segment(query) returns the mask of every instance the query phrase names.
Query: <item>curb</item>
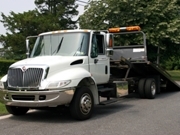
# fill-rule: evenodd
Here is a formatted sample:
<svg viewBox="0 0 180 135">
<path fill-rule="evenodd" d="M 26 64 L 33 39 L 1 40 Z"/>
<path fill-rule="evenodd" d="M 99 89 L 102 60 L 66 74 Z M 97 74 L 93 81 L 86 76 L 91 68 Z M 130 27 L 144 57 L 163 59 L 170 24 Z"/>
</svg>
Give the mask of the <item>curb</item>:
<svg viewBox="0 0 180 135">
<path fill-rule="evenodd" d="M 0 116 L 0 120 L 4 119 L 9 118 L 13 115 L 10 114 L 6 115 Z"/>
</svg>

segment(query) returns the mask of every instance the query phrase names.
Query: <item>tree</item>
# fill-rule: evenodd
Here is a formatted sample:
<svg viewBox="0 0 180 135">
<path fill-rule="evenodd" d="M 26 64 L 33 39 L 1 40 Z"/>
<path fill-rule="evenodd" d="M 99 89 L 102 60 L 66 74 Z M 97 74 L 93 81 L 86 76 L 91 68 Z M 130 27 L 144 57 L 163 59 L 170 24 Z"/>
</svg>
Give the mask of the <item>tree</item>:
<svg viewBox="0 0 180 135">
<path fill-rule="evenodd" d="M 179 51 L 174 51 L 174 49 L 168 46 L 174 46 L 179 47 L 180 35 L 179 31 L 180 27 L 180 4 L 179 0 L 170 0 L 172 1 L 166 0 L 125 0 L 92 0 L 90 4 L 86 8 L 85 12 L 80 18 L 80 28 L 101 29 L 107 29 L 111 27 L 130 26 L 135 25 L 139 25 L 146 34 L 147 38 L 147 42 L 150 49 L 151 48 L 158 47 L 162 50 L 162 54 L 165 60 L 172 55 L 176 56 L 179 55 Z M 157 51 L 149 55 L 157 55 Z M 164 52 L 167 55 L 163 55 Z M 167 54 L 168 51 L 168 56 Z"/>
<path fill-rule="evenodd" d="M 6 29 L 7 30 L 6 35 L 1 35 L 0 37 L 0 41 L 2 44 L 4 48 L 5 52 L 4 57 L 8 59 L 13 59 L 11 58 L 18 59 L 25 58 L 25 51 L 26 53 L 25 46 L 25 40 L 28 35 L 36 35 L 43 30 L 39 27 L 42 18 L 38 17 L 39 15 L 38 11 L 36 10 L 32 10 L 34 11 L 23 12 L 25 13 L 19 13 L 17 14 L 11 11 L 9 16 L 5 16 L 3 13 L 1 14 L 2 18 L 1 22 L 5 25 L 4 26 Z"/>
<path fill-rule="evenodd" d="M 38 9 L 42 15 L 49 16 L 49 17 L 52 21 L 51 20 L 52 25 L 59 29 L 72 29 L 77 28 L 77 24 L 76 26 L 77 20 L 72 20 L 74 16 L 77 16 L 78 14 L 77 7 L 79 6 L 75 4 L 75 0 L 35 0 L 35 3 Z"/>
<path fill-rule="evenodd" d="M 21 13 L 18 13 L 10 12 L 10 15 L 7 16 L 1 12 L 2 20 L 0 20 L 3 24 L 7 31 L 5 35 L 0 35 L 0 43 L 3 45 L 5 53 L 4 57 L 8 59 L 21 59 L 26 57 L 25 52 L 26 52 L 25 47 L 25 40 L 27 36 L 32 35 L 38 35 L 39 33 L 56 30 L 63 29 L 72 29 L 77 28 L 76 24 L 78 20 L 72 20 L 73 16 L 77 15 L 78 11 L 76 10 L 77 6 L 77 5 L 73 3 L 76 1 L 72 0 L 35 0 L 35 5 L 36 3 L 37 8 L 33 10 Z"/>
</svg>

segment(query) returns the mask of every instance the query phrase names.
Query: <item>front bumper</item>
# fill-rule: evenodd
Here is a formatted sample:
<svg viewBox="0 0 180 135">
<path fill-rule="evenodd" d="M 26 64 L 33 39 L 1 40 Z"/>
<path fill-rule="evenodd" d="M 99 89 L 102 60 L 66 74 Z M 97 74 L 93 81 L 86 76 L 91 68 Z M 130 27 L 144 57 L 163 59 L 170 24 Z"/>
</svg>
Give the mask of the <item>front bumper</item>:
<svg viewBox="0 0 180 135">
<path fill-rule="evenodd" d="M 14 106 L 29 107 L 55 107 L 59 105 L 66 105 L 70 103 L 73 97 L 74 93 L 74 89 L 72 88 L 73 89 L 55 90 L 37 91 L 14 91 L 1 89 L 0 92 L 0 102 L 1 102 L 6 105 Z"/>
</svg>

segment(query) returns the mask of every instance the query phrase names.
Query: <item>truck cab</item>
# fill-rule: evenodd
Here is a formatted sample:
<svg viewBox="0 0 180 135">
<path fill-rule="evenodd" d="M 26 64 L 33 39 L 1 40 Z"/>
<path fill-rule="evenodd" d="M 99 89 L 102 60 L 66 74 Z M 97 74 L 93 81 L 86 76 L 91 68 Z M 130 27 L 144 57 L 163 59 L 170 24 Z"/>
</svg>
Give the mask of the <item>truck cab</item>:
<svg viewBox="0 0 180 135">
<path fill-rule="evenodd" d="M 71 62 L 69 68 L 76 66 L 80 67 L 86 70 L 91 73 L 92 77 L 95 79 L 97 84 L 103 83 L 107 83 L 109 79 L 109 56 L 107 50 L 108 46 L 106 40 L 106 33 L 102 32 L 91 31 L 75 30 L 74 31 L 70 30 L 70 31 L 63 32 L 45 33 L 39 35 L 37 39 L 34 47 L 30 56 L 31 59 L 37 58 L 48 57 L 52 58 L 52 62 L 54 57 L 59 57 L 63 59 L 70 59 L 71 57 Z M 54 62 L 58 64 L 62 60 Z M 62 65 L 59 66 L 62 67 Z M 50 75 L 52 74 L 47 74 Z"/>
</svg>

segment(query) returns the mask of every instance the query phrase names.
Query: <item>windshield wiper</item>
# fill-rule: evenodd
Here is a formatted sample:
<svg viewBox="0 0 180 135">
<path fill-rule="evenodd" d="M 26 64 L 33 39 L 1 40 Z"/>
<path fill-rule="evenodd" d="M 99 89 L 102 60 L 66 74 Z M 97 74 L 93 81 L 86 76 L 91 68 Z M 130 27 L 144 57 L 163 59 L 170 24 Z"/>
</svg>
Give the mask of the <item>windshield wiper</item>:
<svg viewBox="0 0 180 135">
<path fill-rule="evenodd" d="M 57 48 L 52 54 L 54 54 L 58 53 L 61 47 L 62 43 L 64 37 L 63 36 Z"/>
<path fill-rule="evenodd" d="M 85 36 L 83 36 L 80 46 L 77 50 L 74 55 L 75 57 L 77 55 L 77 51 L 81 51 L 83 45 L 84 37 Z"/>
</svg>

